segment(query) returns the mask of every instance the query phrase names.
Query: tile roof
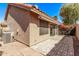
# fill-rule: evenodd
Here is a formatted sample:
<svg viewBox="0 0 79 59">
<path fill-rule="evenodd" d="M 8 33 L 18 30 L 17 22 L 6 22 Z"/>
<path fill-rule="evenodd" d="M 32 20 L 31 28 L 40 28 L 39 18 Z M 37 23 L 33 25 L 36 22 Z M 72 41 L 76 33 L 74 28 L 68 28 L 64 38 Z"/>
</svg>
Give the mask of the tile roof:
<svg viewBox="0 0 79 59">
<path fill-rule="evenodd" d="M 28 9 L 33 12 L 41 15 L 42 16 L 43 16 L 49 20 L 45 20 L 47 21 L 58 25 L 58 21 L 54 20 L 49 16 L 38 8 L 37 8 L 34 6 L 30 4 L 17 3 L 9 3 L 8 6 L 15 6 L 21 8 Z M 6 15 L 7 15 L 8 12 L 6 12 Z M 4 17 L 6 18 L 7 16 Z M 53 20 L 53 21 L 52 22 L 52 20 Z"/>
</svg>

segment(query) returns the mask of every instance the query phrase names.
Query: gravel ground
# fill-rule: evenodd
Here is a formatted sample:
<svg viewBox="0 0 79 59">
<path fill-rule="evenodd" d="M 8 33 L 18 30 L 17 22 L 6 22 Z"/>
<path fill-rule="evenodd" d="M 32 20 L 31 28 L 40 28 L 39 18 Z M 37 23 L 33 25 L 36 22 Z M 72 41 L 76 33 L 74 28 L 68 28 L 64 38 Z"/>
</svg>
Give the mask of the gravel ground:
<svg viewBox="0 0 79 59">
<path fill-rule="evenodd" d="M 78 39 L 74 37 L 74 54 L 75 56 L 79 56 L 79 40 Z"/>
<path fill-rule="evenodd" d="M 73 36 L 65 36 L 58 44 L 57 43 L 53 49 L 51 49 L 51 51 L 46 55 L 49 56 L 74 56 L 74 52 L 73 41 Z"/>
</svg>

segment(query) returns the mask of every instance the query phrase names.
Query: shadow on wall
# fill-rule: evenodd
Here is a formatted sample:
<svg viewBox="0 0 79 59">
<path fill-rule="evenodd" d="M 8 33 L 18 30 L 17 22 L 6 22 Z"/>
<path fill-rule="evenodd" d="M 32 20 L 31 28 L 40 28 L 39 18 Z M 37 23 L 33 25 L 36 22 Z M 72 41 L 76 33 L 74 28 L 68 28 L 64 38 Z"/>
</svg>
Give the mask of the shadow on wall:
<svg viewBox="0 0 79 59">
<path fill-rule="evenodd" d="M 10 10 L 10 14 L 14 19 L 20 26 L 23 31 L 26 32 L 27 29 L 29 24 L 29 16 L 28 12 L 27 12 L 24 10 L 14 7 L 13 6 Z"/>
</svg>

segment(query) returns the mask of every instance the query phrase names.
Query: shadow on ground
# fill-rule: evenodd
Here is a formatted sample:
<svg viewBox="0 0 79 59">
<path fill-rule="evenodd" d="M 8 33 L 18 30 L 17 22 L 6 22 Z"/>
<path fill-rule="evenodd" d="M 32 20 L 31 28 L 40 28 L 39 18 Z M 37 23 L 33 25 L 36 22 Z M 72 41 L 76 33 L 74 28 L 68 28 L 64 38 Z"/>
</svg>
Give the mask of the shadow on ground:
<svg viewBox="0 0 79 59">
<path fill-rule="evenodd" d="M 4 51 L 0 51 L 0 56 L 2 56 L 3 52 Z"/>
<path fill-rule="evenodd" d="M 0 56 L 2 56 L 3 52 L 4 51 L 0 51 Z M 2 45 L 3 44 L 0 44 L 0 48 Z"/>
</svg>

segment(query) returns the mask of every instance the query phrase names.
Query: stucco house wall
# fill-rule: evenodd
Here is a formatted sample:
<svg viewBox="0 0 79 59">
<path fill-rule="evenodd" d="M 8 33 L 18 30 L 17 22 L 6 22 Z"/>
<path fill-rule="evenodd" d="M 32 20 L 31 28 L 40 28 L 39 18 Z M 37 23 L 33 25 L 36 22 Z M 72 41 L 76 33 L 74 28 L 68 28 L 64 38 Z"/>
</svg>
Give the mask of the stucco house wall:
<svg viewBox="0 0 79 59">
<path fill-rule="evenodd" d="M 33 45 L 45 40 L 47 40 L 50 36 L 50 27 L 48 27 L 48 33 L 49 34 L 40 35 L 40 20 L 37 15 L 36 15 L 33 13 L 31 13 L 30 28 L 30 45 Z M 48 26 L 51 24 L 49 22 Z"/>
<path fill-rule="evenodd" d="M 10 28 L 11 33 L 12 32 L 15 32 L 16 33 L 18 29 L 18 35 L 16 36 L 16 40 L 17 40 L 25 44 L 29 45 L 29 20 L 30 18 L 29 11 L 24 10 L 17 8 L 11 6 L 9 10 L 9 12 L 7 18 L 7 23 Z"/>
<path fill-rule="evenodd" d="M 12 32 L 16 32 L 14 33 L 18 32 L 18 34 L 17 34 L 15 39 L 29 46 L 31 46 L 38 43 L 48 39 L 50 38 L 50 23 L 52 23 L 51 19 L 50 21 L 50 16 L 48 19 L 47 14 L 46 16 L 44 13 L 40 12 L 36 12 L 38 13 L 31 11 L 30 10 L 25 8 L 26 9 L 23 8 L 22 7 L 23 5 L 18 7 L 17 6 L 11 5 L 9 5 L 9 12 L 7 12 L 8 14 L 9 15 L 5 17 L 8 19 L 6 19 L 8 26 L 9 28 L 10 26 L 10 31 Z M 46 26 L 46 30 L 48 30 L 46 34 L 42 35 L 40 35 L 40 20 L 42 20 L 46 22 L 48 24 L 44 26 Z M 40 19 L 39 16 L 43 17 L 45 19 Z M 41 13 L 40 15 L 38 14 Z M 18 8 L 20 7 L 21 7 L 21 8 Z M 44 15 L 41 15 L 43 14 L 44 14 Z"/>
<path fill-rule="evenodd" d="M 40 32 L 39 29 L 40 28 L 39 25 L 40 27 L 38 15 L 36 14 L 32 14 L 32 12 L 18 8 L 12 6 L 9 8 L 9 12 L 7 18 L 7 23 L 10 28 L 10 31 L 13 32 L 17 32 L 18 29 L 18 35 L 16 36 L 17 38 L 15 39 L 21 42 L 30 46 L 36 44 L 49 38 L 50 36 L 50 26 L 48 29 L 49 32 L 47 33 L 49 34 L 41 35 L 38 33 Z M 50 25 L 49 23 L 48 27 Z"/>
</svg>

